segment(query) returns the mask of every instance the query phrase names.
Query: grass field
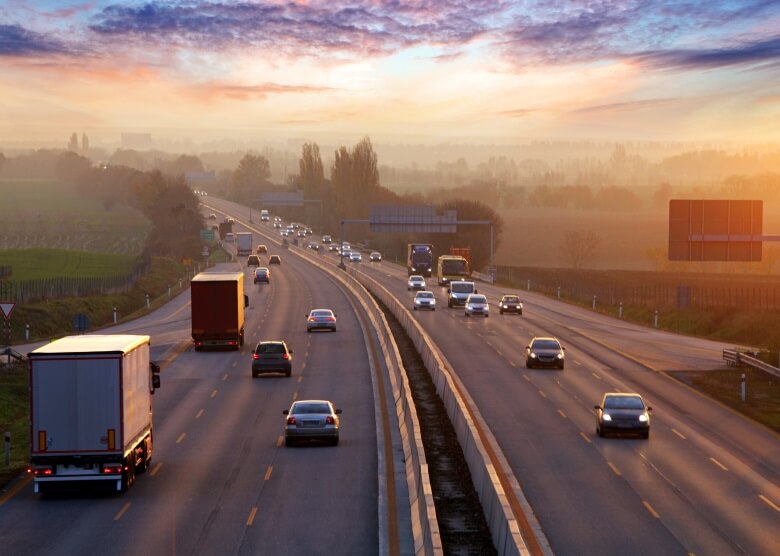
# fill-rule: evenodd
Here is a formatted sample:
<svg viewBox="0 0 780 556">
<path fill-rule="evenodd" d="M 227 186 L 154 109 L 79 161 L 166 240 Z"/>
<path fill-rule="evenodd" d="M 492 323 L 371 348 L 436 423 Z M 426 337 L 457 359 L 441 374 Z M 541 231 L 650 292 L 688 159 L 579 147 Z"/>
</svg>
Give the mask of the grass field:
<svg viewBox="0 0 780 556">
<path fill-rule="evenodd" d="M 98 200 L 79 196 L 68 187 L 55 181 L 27 180 L 0 180 L 0 196 L 2 200 L 3 216 L 0 220 L 0 249 L 22 249 L 34 247 L 94 251 L 131 255 L 141 253 L 151 226 L 141 213 L 124 206 L 116 206 L 107 211 Z"/>
<path fill-rule="evenodd" d="M 3 436 L 7 432 L 11 433 L 11 466 L 5 466 L 4 454 L 0 463 L 0 487 L 19 475 L 29 462 L 29 419 L 28 374 L 26 363 L 17 363 L 9 366 L 0 367 L 0 441 L 4 442 Z"/>
<path fill-rule="evenodd" d="M 23 249 L 0 250 L 0 265 L 8 265 L 13 267 L 13 273 L 9 280 L 14 281 L 30 280 L 46 278 L 96 278 L 126 274 L 132 270 L 138 259 L 136 256 L 84 251 L 33 248 Z"/>
</svg>

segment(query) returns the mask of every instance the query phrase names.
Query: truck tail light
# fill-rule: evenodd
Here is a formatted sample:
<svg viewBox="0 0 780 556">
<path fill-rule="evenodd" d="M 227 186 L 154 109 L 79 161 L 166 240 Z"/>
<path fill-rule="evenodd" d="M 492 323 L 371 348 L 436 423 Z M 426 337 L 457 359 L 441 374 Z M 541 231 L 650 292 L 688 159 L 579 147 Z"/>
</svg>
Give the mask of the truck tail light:
<svg viewBox="0 0 780 556">
<path fill-rule="evenodd" d="M 121 474 L 123 467 L 121 463 L 109 463 L 103 465 L 102 470 L 102 474 Z"/>
<path fill-rule="evenodd" d="M 31 469 L 32 473 L 35 477 L 44 476 L 49 476 L 53 475 L 53 468 L 50 466 L 36 466 Z"/>
<path fill-rule="evenodd" d="M 295 425 L 296 423 L 296 418 L 293 416 L 289 416 L 287 419 L 287 424 L 290 425 Z"/>
<path fill-rule="evenodd" d="M 330 424 L 331 425 L 335 424 L 335 419 L 331 416 L 327 416 L 325 420 L 326 424 Z"/>
</svg>

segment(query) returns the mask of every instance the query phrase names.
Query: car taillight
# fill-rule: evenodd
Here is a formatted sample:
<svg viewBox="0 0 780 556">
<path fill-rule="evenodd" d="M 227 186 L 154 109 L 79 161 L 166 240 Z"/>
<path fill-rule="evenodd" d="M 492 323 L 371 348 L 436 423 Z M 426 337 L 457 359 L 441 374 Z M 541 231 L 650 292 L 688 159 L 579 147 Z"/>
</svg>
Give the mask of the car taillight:
<svg viewBox="0 0 780 556">
<path fill-rule="evenodd" d="M 287 424 L 290 425 L 295 425 L 296 423 L 296 418 L 293 416 L 291 416 L 287 418 Z"/>
<path fill-rule="evenodd" d="M 32 469 L 33 476 L 49 476 L 53 475 L 53 468 L 50 466 L 37 466 Z"/>
<path fill-rule="evenodd" d="M 260 359 L 260 355 L 255 353 L 255 354 L 252 355 L 253 360 L 257 360 Z"/>
<path fill-rule="evenodd" d="M 316 320 L 316 318 L 312 317 L 310 317 L 309 320 L 309 322 L 315 322 Z"/>
<path fill-rule="evenodd" d="M 284 354 L 282 355 L 284 356 L 282 356 L 284 360 L 288 360 L 290 359 L 290 355 L 286 353 Z"/>
<path fill-rule="evenodd" d="M 112 463 L 110 464 L 104 464 L 102 470 L 102 474 L 120 474 L 122 471 L 122 463 Z"/>
<path fill-rule="evenodd" d="M 327 416 L 325 420 L 326 424 L 335 424 L 335 419 L 331 416 Z"/>
<path fill-rule="evenodd" d="M 335 321 L 335 318 L 333 317 L 328 317 L 327 320 L 331 322 Z"/>
</svg>

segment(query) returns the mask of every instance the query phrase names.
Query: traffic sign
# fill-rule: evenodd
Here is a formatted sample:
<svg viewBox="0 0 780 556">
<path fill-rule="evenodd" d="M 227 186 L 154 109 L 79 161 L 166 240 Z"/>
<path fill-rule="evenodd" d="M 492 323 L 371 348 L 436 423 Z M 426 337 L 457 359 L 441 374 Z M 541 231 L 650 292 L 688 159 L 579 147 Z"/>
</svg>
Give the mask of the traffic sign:
<svg viewBox="0 0 780 556">
<path fill-rule="evenodd" d="M 0 310 L 3 314 L 6 319 L 10 319 L 12 313 L 15 307 L 15 302 L 0 302 Z"/>
<path fill-rule="evenodd" d="M 73 322 L 73 326 L 75 330 L 79 332 L 83 332 L 89 329 L 90 325 L 90 321 L 87 315 L 80 313 L 74 316 Z"/>
<path fill-rule="evenodd" d="M 200 238 L 204 241 L 215 241 L 215 233 L 213 229 L 201 229 L 200 232 Z"/>
</svg>

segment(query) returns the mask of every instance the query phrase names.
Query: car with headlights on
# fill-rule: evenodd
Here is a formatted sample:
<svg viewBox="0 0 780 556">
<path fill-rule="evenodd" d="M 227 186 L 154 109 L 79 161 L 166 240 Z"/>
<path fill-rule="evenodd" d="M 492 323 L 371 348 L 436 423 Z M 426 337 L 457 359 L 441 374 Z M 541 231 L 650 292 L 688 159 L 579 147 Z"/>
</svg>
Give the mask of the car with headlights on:
<svg viewBox="0 0 780 556">
<path fill-rule="evenodd" d="M 270 270 L 266 267 L 259 267 L 255 269 L 253 282 L 254 284 L 261 283 L 270 283 Z"/>
<path fill-rule="evenodd" d="M 543 367 L 549 367 L 556 368 L 564 370 L 564 363 L 565 349 L 560 343 L 558 339 L 553 337 L 534 337 L 526 348 L 527 353 L 526 364 L 526 368 Z"/>
<path fill-rule="evenodd" d="M 262 341 L 258 343 L 253 352 L 251 369 L 253 378 L 261 374 L 270 373 L 282 373 L 288 377 L 291 376 L 291 366 L 293 350 L 288 348 L 287 344 L 283 341 Z"/>
<path fill-rule="evenodd" d="M 425 290 L 426 284 L 424 277 L 420 275 L 411 275 L 408 279 L 407 286 L 407 290 Z"/>
<path fill-rule="evenodd" d="M 307 323 L 307 332 L 311 332 L 315 330 L 328 330 L 335 332 L 337 328 L 337 322 L 336 315 L 331 309 L 313 309 L 306 315 Z"/>
<path fill-rule="evenodd" d="M 489 317 L 489 304 L 485 295 L 479 294 L 472 294 L 467 297 L 465 308 L 465 316 L 469 317 L 472 316 L 482 316 Z"/>
<path fill-rule="evenodd" d="M 323 235 L 321 239 L 321 243 L 328 245 L 330 245 L 332 242 L 332 237 L 329 235 Z"/>
<path fill-rule="evenodd" d="M 372 262 L 381 262 L 382 260 L 382 254 L 377 251 L 372 251 L 369 256 L 369 261 Z"/>
<path fill-rule="evenodd" d="M 332 244 L 330 244 L 327 251 L 337 253 L 339 252 L 339 248 L 338 245 Z"/>
<path fill-rule="evenodd" d="M 351 262 L 358 263 L 362 262 L 362 254 L 358 251 L 352 250 L 350 254 L 349 258 Z"/>
<path fill-rule="evenodd" d="M 423 309 L 427 309 L 435 311 L 436 307 L 436 300 L 433 292 L 429 291 L 418 291 L 415 295 L 413 303 L 413 310 Z"/>
<path fill-rule="evenodd" d="M 517 295 L 507 294 L 503 295 L 499 303 L 499 314 L 510 313 L 515 313 L 519 315 L 523 315 L 523 304 L 521 299 Z"/>
<path fill-rule="evenodd" d="M 604 394 L 601 404 L 593 406 L 596 411 L 596 434 L 601 437 L 611 433 L 620 434 L 636 434 L 645 439 L 649 439 L 650 427 L 650 413 L 652 408 L 648 406 L 638 393 L 623 393 L 609 392 Z"/>
<path fill-rule="evenodd" d="M 298 441 L 307 440 L 323 440 L 334 446 L 339 444 L 340 417 L 342 410 L 336 408 L 331 401 L 323 400 L 299 400 L 293 402 L 289 409 L 283 411 L 285 418 L 285 446 L 291 446 Z"/>
</svg>

